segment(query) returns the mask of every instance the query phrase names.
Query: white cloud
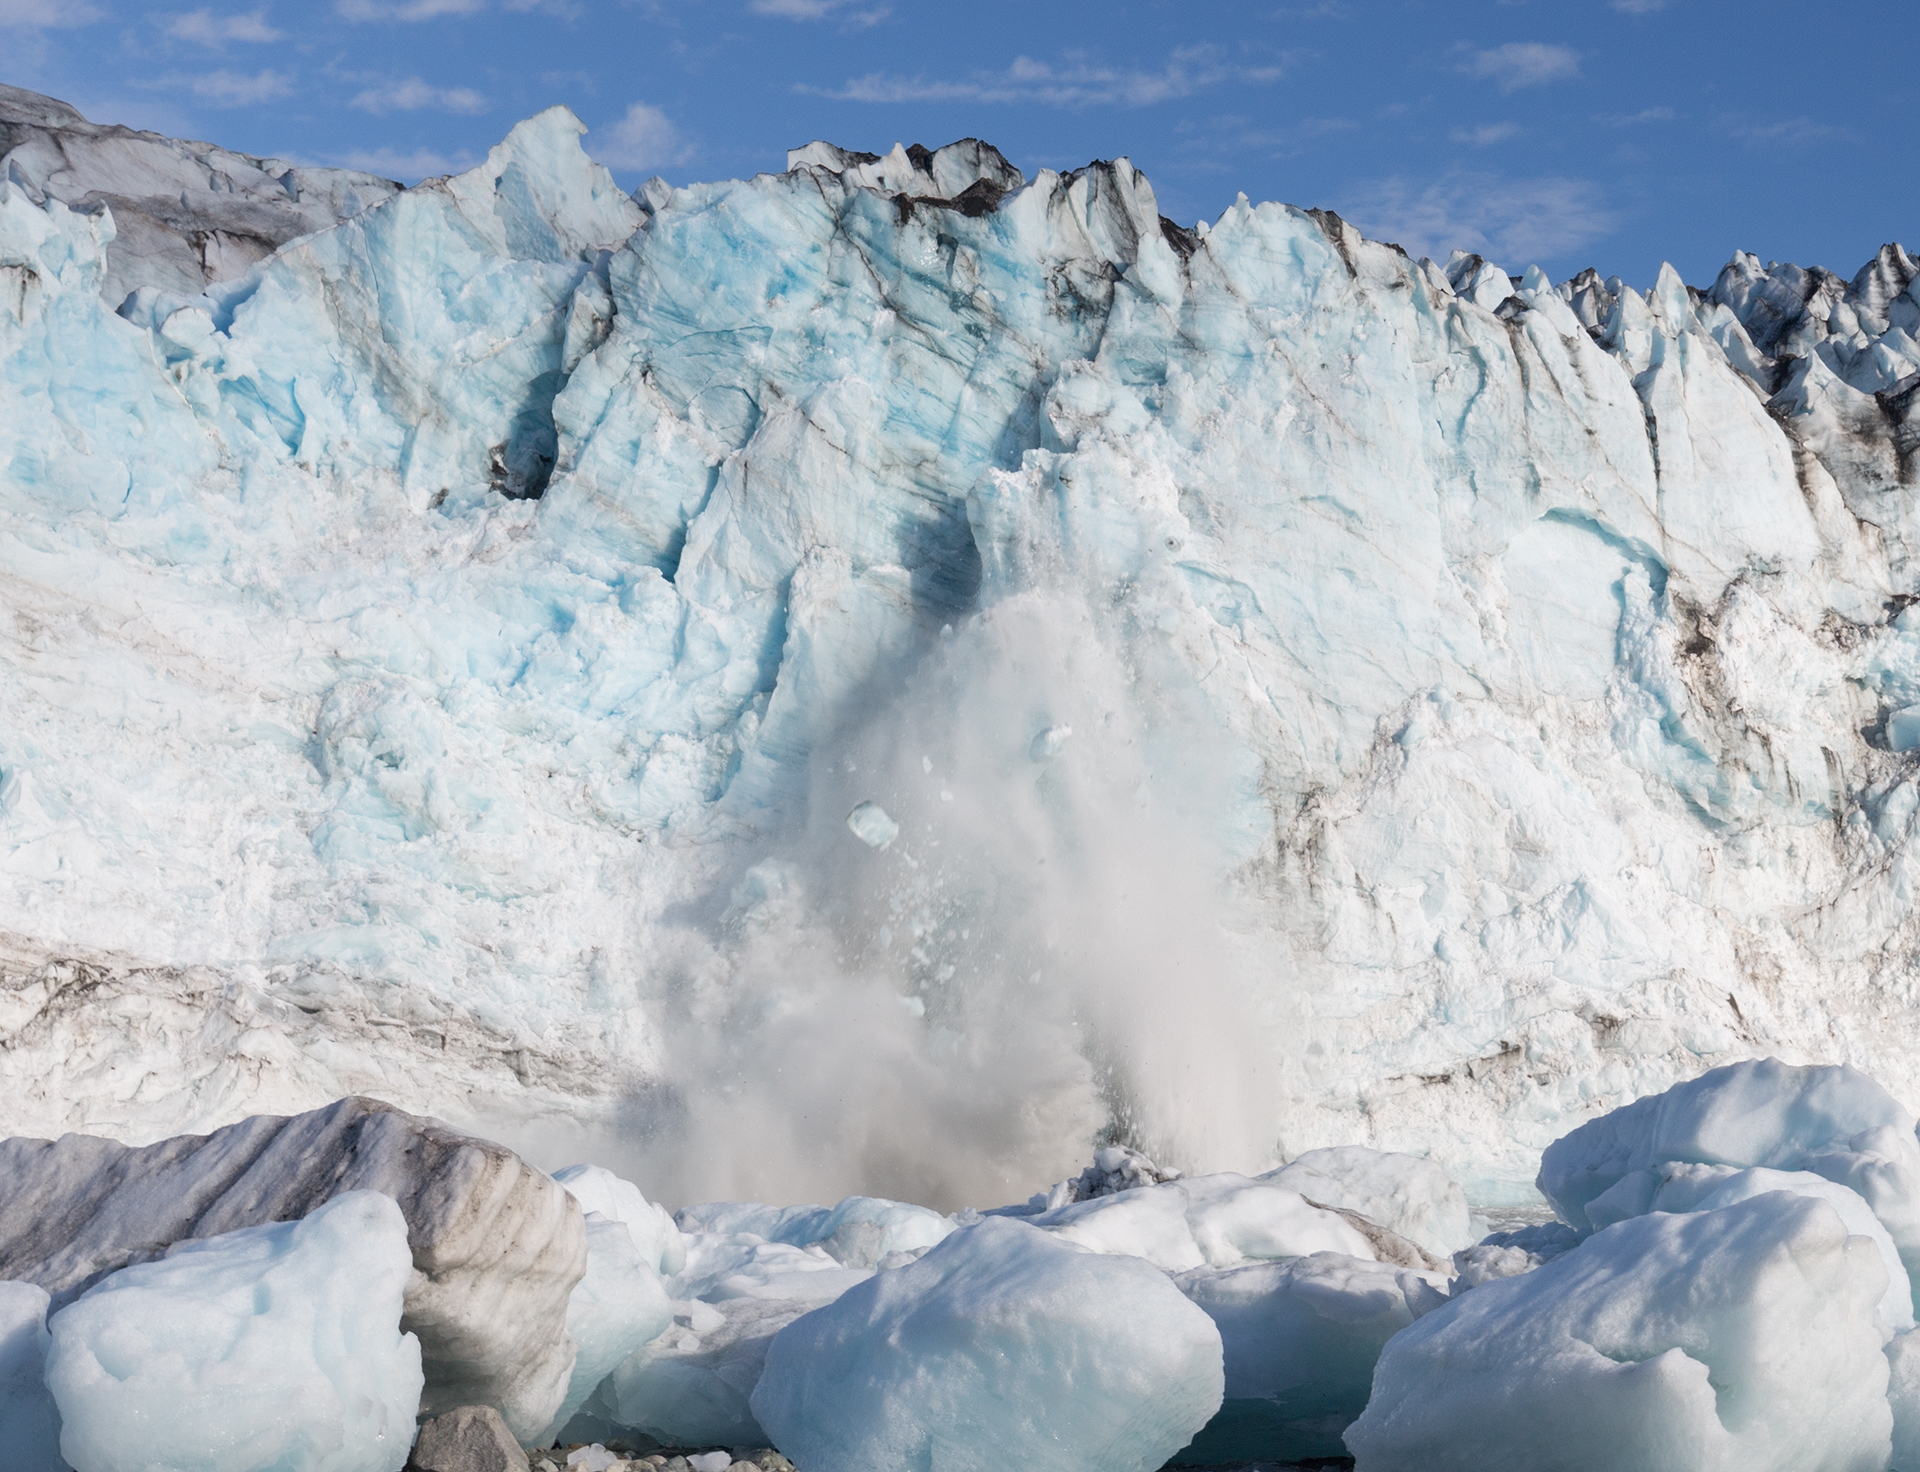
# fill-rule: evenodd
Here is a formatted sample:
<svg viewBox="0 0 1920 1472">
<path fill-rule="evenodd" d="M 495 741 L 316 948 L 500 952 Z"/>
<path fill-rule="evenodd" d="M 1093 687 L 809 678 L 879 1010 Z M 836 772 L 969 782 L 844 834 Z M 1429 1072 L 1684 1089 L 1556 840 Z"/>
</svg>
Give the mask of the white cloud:
<svg viewBox="0 0 1920 1472">
<path fill-rule="evenodd" d="M 209 7 L 167 17 L 163 29 L 172 38 L 217 48 L 227 42 L 265 43 L 282 39 L 283 33 L 268 25 L 264 7 L 245 14 L 216 16 Z"/>
<path fill-rule="evenodd" d="M 337 0 L 336 12 L 348 21 L 393 22 L 418 22 L 449 16 L 463 16 L 477 13 L 485 8 L 485 0 Z"/>
<path fill-rule="evenodd" d="M 436 88 L 417 76 L 398 83 L 388 83 L 366 88 L 351 99 L 349 106 L 378 115 L 394 111 L 414 111 L 429 109 L 472 114 L 487 111 L 489 104 L 486 96 L 471 88 Z"/>
<path fill-rule="evenodd" d="M 856 27 L 871 26 L 891 14 L 891 7 L 884 4 L 867 9 L 855 9 L 851 0 L 750 0 L 749 10 L 757 14 L 801 21 L 835 20 Z"/>
<path fill-rule="evenodd" d="M 1598 189 L 1589 182 L 1561 177 L 1514 179 L 1482 173 L 1460 172 L 1427 183 L 1396 176 L 1358 187 L 1339 211 L 1370 237 L 1397 242 L 1412 255 L 1444 260 L 1456 248 L 1476 252 L 1513 269 L 1571 254 L 1616 229 L 1617 217 L 1605 208 Z"/>
<path fill-rule="evenodd" d="M 1495 48 L 1469 53 L 1460 69 L 1472 77 L 1496 81 L 1504 93 L 1578 76 L 1580 71 L 1578 54 L 1568 46 L 1536 42 L 1510 42 Z"/>
<path fill-rule="evenodd" d="M 608 168 L 625 171 L 648 171 L 683 162 L 691 153 L 691 146 L 663 111 L 646 103 L 635 102 L 619 121 L 604 129 L 592 131 L 586 146 L 590 154 Z"/>
<path fill-rule="evenodd" d="M 1449 135 L 1452 141 L 1482 148 L 1497 144 L 1516 136 L 1520 130 L 1517 125 L 1510 121 L 1470 128 L 1454 128 Z"/>
<path fill-rule="evenodd" d="M 292 95 L 294 74 L 266 69 L 251 74 L 222 70 L 182 76 L 176 75 L 162 79 L 161 86 L 183 87 L 202 102 L 215 107 L 240 107 L 257 105 Z"/>
<path fill-rule="evenodd" d="M 1797 148 L 1816 143 L 1848 141 L 1854 136 L 1849 129 L 1801 116 L 1761 123 L 1737 118 L 1723 118 L 1720 125 L 1729 136 L 1755 146 Z"/>
<path fill-rule="evenodd" d="M 75 0 L 0 0 L 0 28 L 33 29 L 75 27 L 86 25 L 104 18 L 102 12 L 95 6 Z"/>
<path fill-rule="evenodd" d="M 1607 115 L 1596 119 L 1607 126 L 1617 128 L 1634 126 L 1673 120 L 1676 115 L 1672 107 L 1658 106 L 1627 115 Z"/>
<path fill-rule="evenodd" d="M 478 160 L 470 154 L 446 155 L 433 150 L 423 149 L 403 152 L 389 148 L 351 152 L 340 161 L 346 167 L 408 182 L 416 182 L 420 179 L 457 172 L 472 166 Z"/>
<path fill-rule="evenodd" d="M 1611 8 L 1617 12 L 1627 14 L 1647 14 L 1657 12 L 1665 8 L 1670 0 L 1611 0 Z"/>
<path fill-rule="evenodd" d="M 1058 66 L 1022 55 L 1001 73 L 979 74 L 968 80 L 936 80 L 871 73 L 825 95 L 840 100 L 885 103 L 952 101 L 984 103 L 1038 103 L 1051 106 L 1146 105 L 1186 97 L 1202 89 L 1228 82 L 1267 83 L 1282 77 L 1293 57 L 1283 54 L 1278 65 L 1251 67 L 1223 63 L 1213 46 L 1177 48 L 1159 71 L 1117 68 L 1071 58 Z"/>
</svg>

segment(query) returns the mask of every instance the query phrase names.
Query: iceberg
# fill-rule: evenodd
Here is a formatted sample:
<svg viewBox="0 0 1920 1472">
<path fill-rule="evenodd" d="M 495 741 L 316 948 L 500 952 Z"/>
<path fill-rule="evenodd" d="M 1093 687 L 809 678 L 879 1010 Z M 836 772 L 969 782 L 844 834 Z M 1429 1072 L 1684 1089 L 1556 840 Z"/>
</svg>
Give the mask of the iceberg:
<svg viewBox="0 0 1920 1472">
<path fill-rule="evenodd" d="M 1890 244 L 1852 278 L 1741 254 L 1709 285 L 1546 275 L 1519 262 L 1415 261 L 1326 212 L 1242 199 L 1192 228 L 1163 218 L 1150 182 L 1124 158 L 1027 176 L 979 140 L 869 155 L 818 142 L 755 178 L 621 191 L 561 108 L 522 122 L 474 171 L 407 190 L 92 125 L 58 102 L 8 92 L 0 185 L 0 888 L 0 1127 L 150 1140 L 368 1093 L 558 1159 L 605 1158 L 667 1200 L 889 1198 L 952 1210 L 1071 1172 L 1095 1145 L 1125 1145 L 1190 1173 L 1269 1169 L 1315 1148 L 1357 1146 L 1434 1161 L 1480 1206 L 1527 1202 L 1538 1152 L 1573 1126 L 1712 1066 L 1770 1052 L 1904 1078 L 1915 1023 L 1883 1002 L 1905 984 L 1920 789 L 1904 764 L 1920 699 L 1915 263 Z M 192 240 L 220 241 L 216 269 L 176 270 Z"/>
<path fill-rule="evenodd" d="M 775 1336 L 751 1402 L 754 1415 L 796 1464 L 872 1472 L 912 1467 L 1072 1469 L 1094 1465 L 1151 1472 L 1189 1441 L 1222 1403 L 1220 1333 L 1162 1274 L 1139 1259 L 1083 1252 L 1022 1222 L 989 1217 L 957 1231 L 914 1263 L 873 1276 L 829 1305 L 793 1321 Z"/>
<path fill-rule="evenodd" d="M 61 1451 L 74 1466 L 93 1472 L 141 1472 L 154 1467 L 192 1467 L 209 1472 L 249 1472 L 267 1466 L 294 1472 L 399 1472 L 408 1460 L 423 1383 L 420 1342 L 400 1329 L 403 1293 L 413 1269 L 405 1221 L 391 1197 L 357 1190 L 338 1196 L 297 1222 L 258 1226 L 175 1246 L 164 1258 L 123 1268 L 53 1315 L 44 1376 L 61 1414 Z"/>
<path fill-rule="evenodd" d="M 1534 1469 L 1544 1466 L 1626 1472 L 1885 1468 L 1892 1434 L 1885 1335 L 1876 1314 L 1887 1280 L 1872 1240 L 1853 1235 L 1829 1202 L 1788 1193 L 1771 1193 L 1711 1211 L 1634 1217 L 1597 1232 L 1574 1250 L 1523 1275 L 1484 1282 L 1388 1340 L 1374 1372 L 1371 1400 L 1344 1435 L 1359 1472 Z"/>
</svg>

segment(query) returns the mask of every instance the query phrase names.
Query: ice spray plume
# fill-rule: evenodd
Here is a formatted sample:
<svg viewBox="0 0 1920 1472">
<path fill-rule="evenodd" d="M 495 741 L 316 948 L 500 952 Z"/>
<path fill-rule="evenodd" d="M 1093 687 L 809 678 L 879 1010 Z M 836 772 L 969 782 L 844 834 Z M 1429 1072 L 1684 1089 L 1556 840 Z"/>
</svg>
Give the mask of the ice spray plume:
<svg viewBox="0 0 1920 1472">
<path fill-rule="evenodd" d="M 1156 610 L 1169 589 L 1140 578 L 1099 604 L 1062 586 L 1089 570 L 1057 544 L 1044 454 L 1020 475 L 997 477 L 972 508 L 987 549 L 981 612 L 943 629 L 878 710 L 814 751 L 804 825 L 742 866 L 724 898 L 685 926 L 663 1047 L 668 1088 L 644 1109 L 650 1133 L 636 1168 L 669 1200 L 737 1196 L 790 1200 L 860 1191 L 950 1206 L 1006 1201 L 1072 1172 L 1098 1143 L 1125 1142 L 1180 1167 L 1256 1169 L 1273 1159 L 1277 1125 L 1271 1043 L 1255 1019 L 1247 970 L 1230 934 L 1240 921 L 1222 879 L 1233 859 L 1221 836 L 1240 762 L 1158 630 Z M 1033 522 L 1005 546 L 1006 518 Z"/>
</svg>

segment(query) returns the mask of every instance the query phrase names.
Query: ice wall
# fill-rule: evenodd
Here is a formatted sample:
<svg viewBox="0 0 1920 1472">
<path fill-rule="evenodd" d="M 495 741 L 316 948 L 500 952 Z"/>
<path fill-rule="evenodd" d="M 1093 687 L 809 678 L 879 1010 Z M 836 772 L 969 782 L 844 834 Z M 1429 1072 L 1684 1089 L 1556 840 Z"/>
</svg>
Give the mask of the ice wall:
<svg viewBox="0 0 1920 1472">
<path fill-rule="evenodd" d="M 1717 1062 L 1764 1052 L 1909 1074 L 1920 669 L 1914 263 L 1890 246 L 1852 281 L 1739 256 L 1710 290 L 1509 275 L 1473 257 L 1417 263 L 1327 214 L 1241 200 L 1208 227 L 1175 227 L 1125 159 L 1027 181 L 983 144 L 865 156 L 815 143 L 779 175 L 626 195 L 578 150 L 578 122 L 558 108 L 522 125 L 473 173 L 407 190 L 192 297 L 104 283 L 113 220 L 0 184 L 0 570 L 0 905 L 8 1133 L 84 1128 L 147 1137 L 361 1091 L 576 1157 L 582 1127 L 662 1198 L 1002 1200 L 1062 1175 L 1109 1137 L 1193 1167 L 1262 1168 L 1313 1146 L 1358 1143 L 1434 1155 L 1486 1202 L 1526 1193 L 1539 1147 L 1583 1118 Z"/>
</svg>

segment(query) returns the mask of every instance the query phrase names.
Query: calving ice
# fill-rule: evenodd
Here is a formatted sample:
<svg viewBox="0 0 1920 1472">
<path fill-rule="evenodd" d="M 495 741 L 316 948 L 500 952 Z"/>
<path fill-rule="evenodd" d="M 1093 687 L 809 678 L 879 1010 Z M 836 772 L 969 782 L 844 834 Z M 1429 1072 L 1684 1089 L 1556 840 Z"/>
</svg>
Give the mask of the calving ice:
<svg viewBox="0 0 1920 1472">
<path fill-rule="evenodd" d="M 1189 230 L 1125 159 L 1029 178 L 978 140 L 872 156 L 815 142 L 755 179 L 623 192 L 558 108 L 523 122 L 474 170 L 413 188 L 91 124 L 62 103 L 0 92 L 0 1122 L 10 1162 L 7 1441 L 100 1470 L 200 1455 L 216 1422 L 243 1467 L 398 1468 L 418 1415 L 445 1441 L 782 1451 L 803 1470 L 1358 1455 L 1362 1467 L 1525 1464 L 1534 1430 L 1587 1416 L 1582 1466 L 1905 1466 L 1920 1173 L 1908 1088 L 1920 671 L 1916 265 L 1892 244 L 1851 279 L 1738 255 L 1708 289 L 1413 259 L 1328 214 L 1242 201 Z M 1482 1212 L 1544 1199 L 1560 1221 L 1497 1233 Z"/>
</svg>

